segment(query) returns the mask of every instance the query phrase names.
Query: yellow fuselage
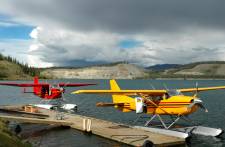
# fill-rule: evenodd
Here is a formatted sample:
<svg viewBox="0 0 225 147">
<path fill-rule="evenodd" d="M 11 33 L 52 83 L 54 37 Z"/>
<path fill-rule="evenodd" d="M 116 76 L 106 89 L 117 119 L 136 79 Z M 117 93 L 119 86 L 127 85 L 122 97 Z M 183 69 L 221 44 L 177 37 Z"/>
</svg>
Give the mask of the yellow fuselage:
<svg viewBox="0 0 225 147">
<path fill-rule="evenodd" d="M 150 102 L 147 102 L 147 113 L 153 114 L 168 115 L 186 115 L 190 114 L 194 112 L 198 109 L 198 105 L 194 105 L 190 107 L 190 105 L 192 102 L 194 98 L 189 96 L 179 95 L 175 96 L 171 96 L 170 98 L 161 100 L 159 101 L 153 101 L 156 105 Z"/>
<path fill-rule="evenodd" d="M 196 111 L 200 107 L 197 105 L 191 105 L 192 101 L 196 98 L 190 96 L 178 95 L 174 96 L 172 96 L 167 99 L 158 100 L 158 101 L 155 100 L 151 102 L 150 101 L 146 102 L 147 112 L 145 113 L 149 114 L 153 114 L 168 115 L 187 115 L 192 113 Z M 136 105 L 134 99 L 132 101 L 130 98 L 130 101 L 125 103 L 125 105 L 121 107 L 122 106 L 116 106 L 116 108 L 117 108 L 124 112 L 129 112 L 133 110 L 134 112 L 136 109 Z"/>
</svg>

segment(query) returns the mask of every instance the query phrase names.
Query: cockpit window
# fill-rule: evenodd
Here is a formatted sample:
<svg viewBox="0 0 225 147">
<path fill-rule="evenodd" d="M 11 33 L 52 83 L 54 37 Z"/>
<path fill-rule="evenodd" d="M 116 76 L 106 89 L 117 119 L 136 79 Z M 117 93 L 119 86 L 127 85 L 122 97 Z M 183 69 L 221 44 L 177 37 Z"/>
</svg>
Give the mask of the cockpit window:
<svg viewBox="0 0 225 147">
<path fill-rule="evenodd" d="M 168 90 L 167 92 L 169 95 L 170 96 L 182 95 L 182 93 L 180 91 L 176 90 Z"/>
</svg>

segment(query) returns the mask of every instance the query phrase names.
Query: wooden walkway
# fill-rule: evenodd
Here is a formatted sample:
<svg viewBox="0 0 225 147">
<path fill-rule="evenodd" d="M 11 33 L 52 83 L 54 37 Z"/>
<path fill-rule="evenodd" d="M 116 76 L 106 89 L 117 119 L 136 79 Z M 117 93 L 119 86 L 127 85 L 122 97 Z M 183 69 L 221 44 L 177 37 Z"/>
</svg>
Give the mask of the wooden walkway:
<svg viewBox="0 0 225 147">
<path fill-rule="evenodd" d="M 152 142 L 157 146 L 168 146 L 181 145 L 185 145 L 185 140 L 180 138 L 173 137 L 146 131 L 122 124 L 112 122 L 94 118 L 90 117 L 83 116 L 75 114 L 61 113 L 54 111 L 47 110 L 43 109 L 39 109 L 39 113 L 50 116 L 46 118 L 40 118 L 34 117 L 36 118 L 20 116 L 0 115 L 0 119 L 1 118 L 9 120 L 14 120 L 24 122 L 34 123 L 53 124 L 68 126 L 70 126 L 70 127 L 78 130 L 85 131 L 85 129 L 90 129 L 91 133 L 106 138 L 134 146 L 142 146 L 146 140 L 148 140 Z M 89 128 L 87 128 L 87 123 L 88 125 Z M 5 108 L 0 108 L 3 109 Z"/>
</svg>

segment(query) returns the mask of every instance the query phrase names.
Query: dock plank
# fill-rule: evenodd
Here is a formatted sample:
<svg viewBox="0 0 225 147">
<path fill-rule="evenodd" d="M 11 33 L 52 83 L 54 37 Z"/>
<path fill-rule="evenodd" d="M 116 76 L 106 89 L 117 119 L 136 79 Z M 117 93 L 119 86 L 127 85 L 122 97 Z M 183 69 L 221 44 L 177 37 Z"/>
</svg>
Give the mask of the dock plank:
<svg viewBox="0 0 225 147">
<path fill-rule="evenodd" d="M 77 129 L 82 129 L 82 121 L 84 118 L 93 120 L 92 121 L 92 125 L 91 127 L 92 133 L 97 135 L 124 143 L 135 146 L 142 146 L 145 141 L 148 140 L 152 141 L 155 145 L 161 146 L 178 145 L 184 144 L 185 141 L 182 139 L 174 137 L 164 135 L 138 129 L 126 125 L 103 120 L 89 117 L 85 117 L 77 115 L 73 115 L 69 118 L 69 121 L 78 121 L 78 119 L 80 123 L 75 123 L 70 127 Z"/>
<path fill-rule="evenodd" d="M 145 141 L 148 140 L 152 142 L 157 146 L 166 146 L 181 145 L 185 145 L 185 140 L 180 138 L 164 135 L 147 131 L 130 126 L 119 123 L 112 122 L 104 120 L 91 117 L 84 116 L 76 114 L 72 114 L 60 112 L 60 113 L 55 111 L 43 109 L 38 110 L 43 114 L 48 116 L 50 117 L 44 119 L 32 118 L 13 116 L 8 116 L 0 115 L 0 118 L 2 118 L 10 120 L 15 120 L 23 122 L 35 123 L 50 124 L 55 124 L 59 125 L 70 126 L 70 127 L 78 130 L 83 131 L 83 121 L 84 119 L 88 119 L 92 121 L 91 128 L 91 132 L 96 135 L 123 143 L 134 146 L 142 146 Z M 57 117 L 58 115 L 62 115 L 62 120 L 58 120 Z"/>
</svg>

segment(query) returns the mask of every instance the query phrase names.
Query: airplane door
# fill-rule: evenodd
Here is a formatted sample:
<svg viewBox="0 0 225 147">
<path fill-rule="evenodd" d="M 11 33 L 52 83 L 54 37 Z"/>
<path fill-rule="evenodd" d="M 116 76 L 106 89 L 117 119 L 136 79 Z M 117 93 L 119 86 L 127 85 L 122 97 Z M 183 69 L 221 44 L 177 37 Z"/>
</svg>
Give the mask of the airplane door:
<svg viewBox="0 0 225 147">
<path fill-rule="evenodd" d="M 144 109 L 144 105 L 143 100 L 141 97 L 137 97 L 135 98 L 136 108 L 136 113 L 143 113 Z"/>
</svg>

